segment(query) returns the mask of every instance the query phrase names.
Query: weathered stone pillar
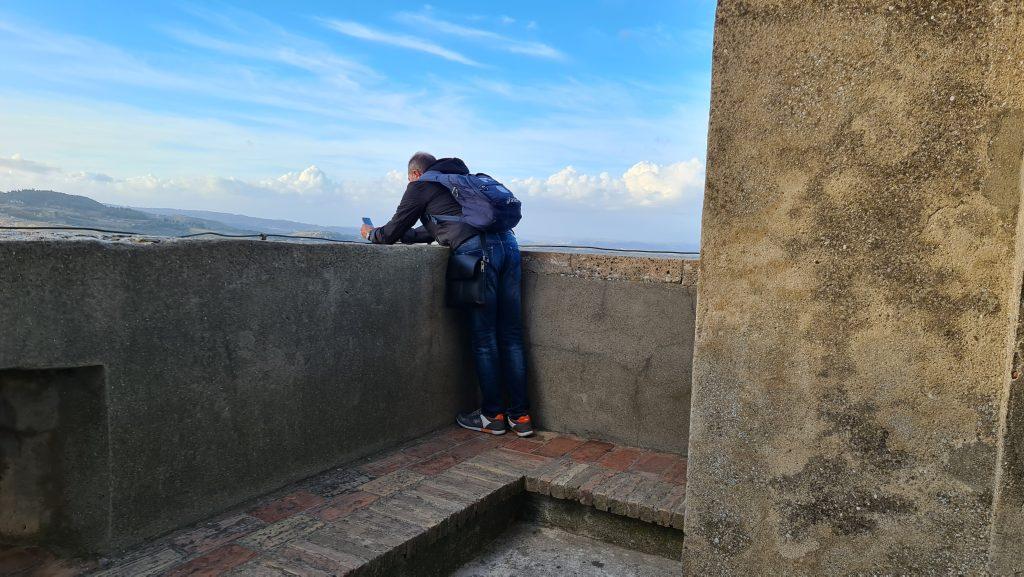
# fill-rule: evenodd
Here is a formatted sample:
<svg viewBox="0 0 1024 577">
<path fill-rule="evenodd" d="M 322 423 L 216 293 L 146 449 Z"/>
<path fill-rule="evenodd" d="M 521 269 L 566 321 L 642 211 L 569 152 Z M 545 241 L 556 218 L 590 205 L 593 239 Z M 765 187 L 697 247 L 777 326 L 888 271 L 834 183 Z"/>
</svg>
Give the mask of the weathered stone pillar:
<svg viewBox="0 0 1024 577">
<path fill-rule="evenodd" d="M 890 1 L 720 0 L 717 18 L 693 392 L 685 563 L 689 575 L 1003 572 L 1022 569 L 1022 457 L 1014 460 L 1011 361 L 1021 290 L 1021 168 L 1024 151 L 1024 12 L 1020 1 Z"/>
<path fill-rule="evenodd" d="M 1024 570 L 1024 293 L 1022 293 L 1019 311 L 1010 387 L 1007 393 L 1006 409 L 1001 434 L 1002 445 L 1000 449 L 996 483 L 995 517 L 993 521 L 992 547 L 991 551 L 992 559 L 991 570 L 998 574 L 1013 574 Z"/>
</svg>

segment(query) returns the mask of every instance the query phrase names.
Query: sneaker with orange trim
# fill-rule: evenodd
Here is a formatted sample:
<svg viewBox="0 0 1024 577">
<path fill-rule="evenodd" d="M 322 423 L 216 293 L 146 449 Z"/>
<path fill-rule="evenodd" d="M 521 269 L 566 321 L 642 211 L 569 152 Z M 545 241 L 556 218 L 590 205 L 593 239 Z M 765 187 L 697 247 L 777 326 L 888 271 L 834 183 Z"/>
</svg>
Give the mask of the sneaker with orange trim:
<svg viewBox="0 0 1024 577">
<path fill-rule="evenodd" d="M 503 414 L 499 414 L 492 418 L 485 417 L 479 409 L 470 413 L 462 413 L 457 415 L 457 424 L 464 428 L 494 435 L 500 435 L 505 434 L 506 428 Z"/>
<path fill-rule="evenodd" d="M 514 418 L 510 416 L 508 418 L 508 425 L 510 430 L 520 437 L 527 437 L 533 435 L 534 433 L 530 416 L 526 414 Z"/>
</svg>

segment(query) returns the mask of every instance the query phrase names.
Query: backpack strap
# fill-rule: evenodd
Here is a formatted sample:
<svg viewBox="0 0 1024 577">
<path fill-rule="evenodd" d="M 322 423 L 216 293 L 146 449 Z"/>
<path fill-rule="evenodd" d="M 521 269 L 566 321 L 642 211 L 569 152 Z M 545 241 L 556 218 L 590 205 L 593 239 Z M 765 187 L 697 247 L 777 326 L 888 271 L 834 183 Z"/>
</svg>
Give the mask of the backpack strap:
<svg viewBox="0 0 1024 577">
<path fill-rule="evenodd" d="M 451 215 L 430 215 L 426 215 L 436 223 L 443 221 L 448 222 L 463 222 L 464 219 L 465 218 Z"/>
<path fill-rule="evenodd" d="M 446 174 L 438 171 L 427 171 L 420 176 L 417 180 L 422 181 L 434 182 L 440 184 L 446 188 L 451 189 L 448 179 Z M 426 216 L 437 224 L 440 222 L 463 222 L 465 218 L 451 215 L 433 215 L 427 214 Z"/>
<path fill-rule="evenodd" d="M 420 176 L 417 180 L 435 182 L 440 184 L 448 188 L 450 188 L 446 174 L 438 171 L 427 171 Z"/>
</svg>

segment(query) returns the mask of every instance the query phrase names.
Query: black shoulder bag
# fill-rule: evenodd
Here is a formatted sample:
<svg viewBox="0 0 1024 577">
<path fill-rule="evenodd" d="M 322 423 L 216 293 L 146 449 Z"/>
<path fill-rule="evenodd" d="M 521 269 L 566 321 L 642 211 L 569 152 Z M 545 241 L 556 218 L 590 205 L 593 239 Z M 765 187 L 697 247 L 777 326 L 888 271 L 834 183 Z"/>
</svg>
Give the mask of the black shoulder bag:
<svg viewBox="0 0 1024 577">
<path fill-rule="evenodd" d="M 483 306 L 486 301 L 486 285 L 487 279 L 486 268 L 489 264 L 487 249 L 486 237 L 481 233 L 480 238 L 482 249 L 482 255 L 460 254 L 452 253 L 449 259 L 446 277 L 446 305 L 451 308 L 471 308 Z"/>
</svg>

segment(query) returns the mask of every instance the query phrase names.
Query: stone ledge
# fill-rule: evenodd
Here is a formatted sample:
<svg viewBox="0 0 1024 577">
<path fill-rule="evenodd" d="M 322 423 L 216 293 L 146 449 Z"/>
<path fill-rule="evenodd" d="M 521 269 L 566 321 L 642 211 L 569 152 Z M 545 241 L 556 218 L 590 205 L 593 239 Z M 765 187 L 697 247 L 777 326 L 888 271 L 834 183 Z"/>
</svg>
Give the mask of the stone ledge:
<svg viewBox="0 0 1024 577">
<path fill-rule="evenodd" d="M 567 276 L 587 279 L 632 281 L 637 282 L 679 284 L 686 287 L 696 287 L 699 267 L 699 259 L 664 258 L 580 253 L 561 253 L 526 250 L 523 254 L 523 268 L 527 273 Z"/>
</svg>

